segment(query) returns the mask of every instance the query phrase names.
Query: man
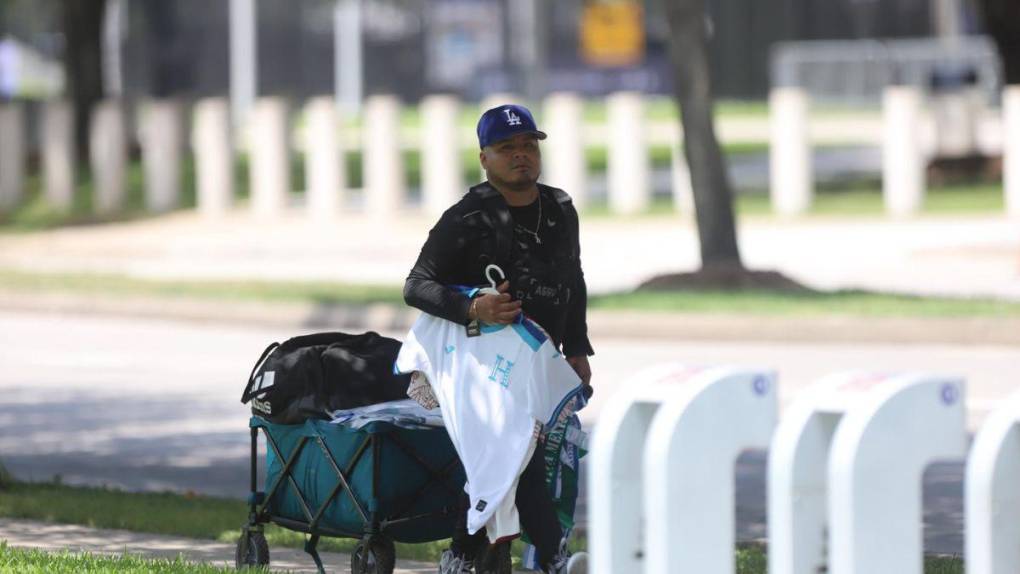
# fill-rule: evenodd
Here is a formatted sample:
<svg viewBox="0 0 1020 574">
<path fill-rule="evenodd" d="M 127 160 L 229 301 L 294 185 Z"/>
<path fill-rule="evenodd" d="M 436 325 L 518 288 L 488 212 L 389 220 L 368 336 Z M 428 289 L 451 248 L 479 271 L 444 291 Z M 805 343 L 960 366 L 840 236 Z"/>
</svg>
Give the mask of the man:
<svg viewBox="0 0 1020 574">
<path fill-rule="evenodd" d="M 578 214 L 564 191 L 537 183 L 542 170 L 539 143 L 547 135 L 538 130 L 530 111 L 522 106 L 506 105 L 487 110 L 478 121 L 479 159 L 488 181 L 471 188 L 460 201 L 447 210 L 433 228 L 405 284 L 404 301 L 422 311 L 465 326 L 469 333 L 478 333 L 479 323 L 510 324 L 522 312 L 543 327 L 590 392 L 591 372 L 587 356 L 594 354 L 587 336 L 586 313 L 586 287 L 580 262 Z M 536 547 L 540 565 L 548 573 L 584 572 L 584 555 L 569 557 L 562 543 L 562 533 L 545 480 L 545 463 L 539 447 L 520 477 L 515 499 L 522 527 Z M 486 542 L 483 530 L 470 537 L 462 523 L 454 536 L 452 547 L 444 554 L 440 574 L 472 572 L 474 557 Z M 483 294 L 470 299 L 453 286 L 474 286 L 488 284 L 484 269 L 491 264 L 497 265 L 508 275 L 493 294 Z"/>
</svg>

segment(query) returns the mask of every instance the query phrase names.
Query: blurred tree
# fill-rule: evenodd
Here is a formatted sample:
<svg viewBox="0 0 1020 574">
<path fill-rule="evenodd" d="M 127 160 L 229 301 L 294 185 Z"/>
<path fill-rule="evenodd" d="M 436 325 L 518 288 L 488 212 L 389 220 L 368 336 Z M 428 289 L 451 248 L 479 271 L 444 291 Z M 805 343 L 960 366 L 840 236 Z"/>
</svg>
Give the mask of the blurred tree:
<svg viewBox="0 0 1020 574">
<path fill-rule="evenodd" d="M 671 56 L 674 73 L 675 96 L 681 115 L 686 159 L 690 168 L 703 268 L 716 267 L 742 267 L 737 241 L 733 202 L 733 194 L 724 156 L 720 148 L 714 129 L 712 85 L 710 74 L 707 40 L 708 32 L 704 0 L 672 0 L 665 3 L 672 37 Z"/>
<path fill-rule="evenodd" d="M 994 40 L 1003 62 L 1005 82 L 1012 85 L 1020 85 L 1020 0 L 976 0 L 981 10 L 987 30 Z"/>
<path fill-rule="evenodd" d="M 79 161 L 85 161 L 88 153 L 88 138 L 91 108 L 104 96 L 102 65 L 102 37 L 106 0 L 62 0 L 65 44 L 64 49 L 64 63 L 67 82 L 67 93 L 72 102 L 75 116 L 75 138 Z"/>
<path fill-rule="evenodd" d="M 737 241 L 733 194 L 725 159 L 715 133 L 713 111 L 713 94 L 708 51 L 709 23 L 707 19 L 705 0 L 665 0 L 671 36 L 671 58 L 674 74 L 675 98 L 680 112 L 684 138 L 684 149 L 691 176 L 700 246 L 701 267 L 697 272 L 661 275 L 647 281 L 638 289 L 659 290 L 686 289 L 761 289 L 795 291 L 806 290 L 803 286 L 777 272 L 748 270 L 743 266 Z"/>
</svg>

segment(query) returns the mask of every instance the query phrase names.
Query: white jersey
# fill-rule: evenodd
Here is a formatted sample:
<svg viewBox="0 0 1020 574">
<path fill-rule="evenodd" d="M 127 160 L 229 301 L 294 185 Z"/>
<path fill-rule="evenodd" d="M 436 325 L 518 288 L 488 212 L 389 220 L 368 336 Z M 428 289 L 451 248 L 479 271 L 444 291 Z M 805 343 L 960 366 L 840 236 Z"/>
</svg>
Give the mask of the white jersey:
<svg viewBox="0 0 1020 574">
<path fill-rule="evenodd" d="M 481 325 L 481 336 L 467 337 L 465 326 L 423 313 L 410 330 L 395 362 L 395 370 L 400 373 L 419 372 L 427 378 L 439 402 L 446 428 L 465 469 L 471 506 L 468 513 L 468 532 L 473 534 L 486 525 L 491 540 L 519 534 L 513 490 L 533 448 L 537 422 L 548 428 L 584 405 L 580 379 L 537 324 L 521 315 L 510 325 Z"/>
</svg>

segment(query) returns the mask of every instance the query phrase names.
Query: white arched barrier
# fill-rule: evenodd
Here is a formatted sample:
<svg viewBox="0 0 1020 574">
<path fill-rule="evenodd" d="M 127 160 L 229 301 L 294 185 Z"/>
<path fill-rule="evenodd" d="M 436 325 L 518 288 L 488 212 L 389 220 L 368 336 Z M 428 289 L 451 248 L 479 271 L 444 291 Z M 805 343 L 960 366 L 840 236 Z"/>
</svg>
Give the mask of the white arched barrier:
<svg viewBox="0 0 1020 574">
<path fill-rule="evenodd" d="M 768 496 L 769 572 L 787 574 L 815 574 L 826 569 L 825 551 L 827 526 L 827 463 L 833 437 L 840 421 L 847 410 L 865 395 L 861 392 L 875 376 L 860 372 L 845 372 L 824 377 L 800 393 L 795 401 L 786 409 L 773 437 L 769 453 L 767 480 Z"/>
<path fill-rule="evenodd" d="M 967 466 L 965 481 L 966 566 L 968 574 L 1014 574 L 1020 571 L 1020 393 L 1015 393 L 999 408 L 990 415 L 975 438 Z"/>
<path fill-rule="evenodd" d="M 731 379 L 741 372 L 733 369 L 662 365 L 639 373 L 626 384 L 629 389 L 613 400 L 601 414 L 593 437 L 591 472 L 589 476 L 590 547 L 593 573 L 642 572 L 645 560 L 645 525 L 642 517 L 644 493 L 643 467 L 646 439 L 656 413 L 664 402 L 675 396 L 679 401 L 707 387 L 710 381 Z M 766 375 L 770 394 L 774 392 L 773 376 Z M 732 499 L 729 509 L 732 515 Z"/>
<path fill-rule="evenodd" d="M 645 572 L 658 574 L 700 572 L 735 573 L 735 464 L 740 453 L 746 450 L 767 448 L 776 423 L 777 407 L 775 373 L 741 368 L 718 368 L 699 373 L 680 385 L 665 392 L 667 397 L 652 421 L 644 449 L 644 499 L 646 554 Z"/>
<path fill-rule="evenodd" d="M 865 376 L 840 388 L 845 397 L 855 390 L 863 394 L 847 411 L 834 434 L 828 465 L 829 497 L 829 573 L 834 574 L 922 574 L 921 489 L 923 471 L 932 461 L 965 457 L 966 437 L 963 380 L 959 378 L 918 374 Z"/>
</svg>

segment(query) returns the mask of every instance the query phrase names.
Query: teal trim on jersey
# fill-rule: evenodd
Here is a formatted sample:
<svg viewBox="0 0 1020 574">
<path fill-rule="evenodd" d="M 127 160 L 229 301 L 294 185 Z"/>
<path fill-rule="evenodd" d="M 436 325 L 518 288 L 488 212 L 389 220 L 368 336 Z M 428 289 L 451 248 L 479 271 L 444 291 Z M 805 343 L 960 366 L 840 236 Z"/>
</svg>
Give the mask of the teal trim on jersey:
<svg viewBox="0 0 1020 574">
<path fill-rule="evenodd" d="M 491 323 L 480 323 L 479 325 L 481 334 L 486 334 L 498 332 L 506 328 L 508 326 L 503 324 Z"/>
<path fill-rule="evenodd" d="M 451 288 L 469 298 L 473 298 L 480 290 L 480 287 L 472 287 L 460 285 L 452 285 Z"/>
<path fill-rule="evenodd" d="M 537 351 L 539 347 L 548 340 L 548 336 L 544 330 L 536 323 L 522 314 L 518 315 L 519 320 L 514 325 L 515 329 L 529 344 L 533 350 Z"/>
<path fill-rule="evenodd" d="M 587 402 L 583 393 L 583 384 L 577 386 L 574 390 L 566 394 L 554 410 L 552 415 L 549 420 L 544 423 L 544 430 L 547 431 L 551 429 L 568 403 L 573 400 L 577 400 L 577 404 L 573 412 L 581 410 L 586 406 Z"/>
<path fill-rule="evenodd" d="M 525 316 L 523 312 L 519 313 L 511 325 L 515 331 L 529 346 L 533 351 L 537 352 L 543 343 L 548 340 L 548 336 L 544 330 L 536 323 Z M 469 298 L 474 298 L 481 289 L 478 287 L 471 287 L 460 285 L 452 285 L 451 288 Z M 491 324 L 480 322 L 479 326 L 481 334 L 487 334 L 500 331 L 506 327 L 506 325 L 496 324 Z"/>
<path fill-rule="evenodd" d="M 514 322 L 512 326 L 514 330 L 521 338 L 534 352 L 538 351 L 542 344 L 542 341 L 538 340 L 528 328 L 522 323 Z"/>
<path fill-rule="evenodd" d="M 542 329 L 533 321 L 521 313 L 517 317 L 510 325 L 522 340 L 531 348 L 533 352 L 537 352 L 540 348 L 549 338 Z M 488 334 L 498 332 L 506 328 L 508 325 L 484 323 L 480 323 L 480 330 L 482 334 Z"/>
</svg>

